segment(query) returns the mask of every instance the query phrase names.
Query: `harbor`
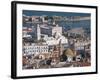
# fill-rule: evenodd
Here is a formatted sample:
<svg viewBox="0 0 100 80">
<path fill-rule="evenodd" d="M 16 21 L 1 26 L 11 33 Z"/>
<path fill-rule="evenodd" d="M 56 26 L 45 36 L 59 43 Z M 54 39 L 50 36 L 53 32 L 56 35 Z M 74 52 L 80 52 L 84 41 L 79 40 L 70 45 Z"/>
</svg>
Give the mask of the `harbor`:
<svg viewBox="0 0 100 80">
<path fill-rule="evenodd" d="M 80 67 L 91 66 L 91 46 L 90 29 L 90 17 L 89 15 L 83 16 L 70 16 L 72 17 L 66 16 L 48 16 L 44 15 L 38 16 L 33 16 L 35 15 L 29 16 L 23 15 L 23 21 L 22 38 L 23 45 L 22 56 L 22 61 L 23 69 L 39 69 L 54 68 L 71 67 Z"/>
</svg>

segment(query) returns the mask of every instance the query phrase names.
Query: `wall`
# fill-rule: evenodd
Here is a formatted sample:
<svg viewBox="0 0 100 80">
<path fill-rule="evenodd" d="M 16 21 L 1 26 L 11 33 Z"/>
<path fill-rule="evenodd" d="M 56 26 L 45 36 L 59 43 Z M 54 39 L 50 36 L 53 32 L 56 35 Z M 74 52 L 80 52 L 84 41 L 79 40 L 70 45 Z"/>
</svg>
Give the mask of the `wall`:
<svg viewBox="0 0 100 80">
<path fill-rule="evenodd" d="M 11 4 L 10 6 L 11 0 L 1 0 L 0 3 L 0 80 L 11 80 L 10 75 L 10 69 L 11 65 L 10 67 L 11 61 L 10 62 L 11 58 L 11 47 L 10 49 L 11 45 L 11 18 L 10 14 L 11 16 L 10 12 Z M 30 0 L 36 2 L 36 1 L 39 2 L 48 2 L 53 3 L 51 2 L 57 3 L 55 2 L 59 3 L 70 4 L 75 4 L 90 5 L 98 5 L 100 8 L 100 0 Z M 46 78 L 42 78 L 42 80 L 57 80 L 55 79 L 60 80 L 100 80 L 100 73 L 98 74 L 86 75 L 72 76 L 56 77 Z M 41 80 L 41 78 L 37 78 L 35 79 L 33 80 Z M 100 41 L 100 37 L 98 38 L 99 40 L 97 41 Z M 97 17 L 100 19 L 100 16 Z M 99 62 L 99 66 L 100 68 L 100 64 Z M 28 80 L 32 80 L 32 79 L 28 79 Z M 100 30 L 99 27 L 98 30 Z M 100 55 L 100 54 L 98 55 L 99 57 Z M 98 54 L 100 51 L 100 49 L 99 51 Z M 99 60 L 100 62 L 100 57 Z M 27 0 L 23 0 L 25 1 Z M 99 12 L 100 14 L 100 11 Z"/>
</svg>

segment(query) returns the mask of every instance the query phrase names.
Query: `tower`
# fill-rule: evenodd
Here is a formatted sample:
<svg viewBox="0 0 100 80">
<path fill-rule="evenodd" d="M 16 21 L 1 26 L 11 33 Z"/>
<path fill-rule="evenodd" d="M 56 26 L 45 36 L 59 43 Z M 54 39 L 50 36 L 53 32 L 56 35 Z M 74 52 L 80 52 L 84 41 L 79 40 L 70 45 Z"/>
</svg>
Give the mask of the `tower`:
<svg viewBox="0 0 100 80">
<path fill-rule="evenodd" d="M 62 45 L 61 40 L 60 38 L 59 45 L 59 56 L 62 55 Z"/>
<path fill-rule="evenodd" d="M 39 23 L 38 25 L 37 23 L 37 40 L 40 40 L 41 38 L 40 27 Z"/>
</svg>

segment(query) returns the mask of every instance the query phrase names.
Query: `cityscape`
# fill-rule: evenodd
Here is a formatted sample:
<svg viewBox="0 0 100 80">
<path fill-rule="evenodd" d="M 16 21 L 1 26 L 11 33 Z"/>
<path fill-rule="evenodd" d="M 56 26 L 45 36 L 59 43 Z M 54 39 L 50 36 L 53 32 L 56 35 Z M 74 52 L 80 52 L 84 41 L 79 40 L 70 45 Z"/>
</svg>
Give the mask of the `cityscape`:
<svg viewBox="0 0 100 80">
<path fill-rule="evenodd" d="M 25 69 L 45 69 L 54 68 L 58 68 L 67 67 L 65 68 L 74 67 L 82 67 L 91 66 L 91 15 L 88 13 L 81 13 L 63 12 L 57 12 L 41 11 L 23 10 L 22 17 L 23 21 L 22 32 L 22 68 Z"/>
</svg>

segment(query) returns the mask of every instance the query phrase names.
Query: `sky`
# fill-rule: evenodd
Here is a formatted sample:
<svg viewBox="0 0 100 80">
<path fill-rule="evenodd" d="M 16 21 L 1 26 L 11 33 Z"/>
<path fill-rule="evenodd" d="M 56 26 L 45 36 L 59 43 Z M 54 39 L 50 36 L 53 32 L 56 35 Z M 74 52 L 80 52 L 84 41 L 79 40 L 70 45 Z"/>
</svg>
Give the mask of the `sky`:
<svg viewBox="0 0 100 80">
<path fill-rule="evenodd" d="M 50 16 L 90 16 L 90 14 L 88 13 L 79 13 L 75 12 L 77 13 L 67 12 L 57 12 L 45 11 L 41 11 L 27 10 L 23 10 L 23 15 L 30 16 L 41 16 L 45 15 Z"/>
</svg>

